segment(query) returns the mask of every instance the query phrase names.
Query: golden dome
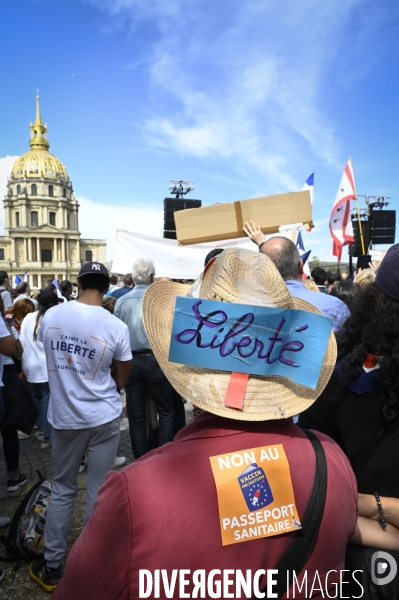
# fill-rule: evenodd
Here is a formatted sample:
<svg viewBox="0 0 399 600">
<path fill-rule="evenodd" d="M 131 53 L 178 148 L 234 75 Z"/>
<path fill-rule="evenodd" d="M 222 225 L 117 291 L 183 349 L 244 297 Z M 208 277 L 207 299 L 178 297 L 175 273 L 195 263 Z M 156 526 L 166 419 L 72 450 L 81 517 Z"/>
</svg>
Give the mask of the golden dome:
<svg viewBox="0 0 399 600">
<path fill-rule="evenodd" d="M 17 159 L 17 160 L 14 164 L 11 174 L 11 178 L 15 179 L 22 178 L 39 178 L 41 177 L 53 179 L 59 179 L 65 183 L 69 182 L 69 178 L 65 166 L 52 154 L 46 150 L 40 149 L 35 149 L 27 152 Z"/>
<path fill-rule="evenodd" d="M 47 125 L 43 125 L 40 115 L 40 110 L 39 95 L 36 98 L 36 118 L 35 122 L 30 124 L 31 135 L 29 143 L 31 150 L 20 156 L 14 164 L 11 174 L 11 179 L 26 178 L 41 178 L 58 179 L 62 182 L 69 183 L 69 178 L 65 166 L 52 154 L 48 150 L 50 145 L 47 139 Z"/>
</svg>

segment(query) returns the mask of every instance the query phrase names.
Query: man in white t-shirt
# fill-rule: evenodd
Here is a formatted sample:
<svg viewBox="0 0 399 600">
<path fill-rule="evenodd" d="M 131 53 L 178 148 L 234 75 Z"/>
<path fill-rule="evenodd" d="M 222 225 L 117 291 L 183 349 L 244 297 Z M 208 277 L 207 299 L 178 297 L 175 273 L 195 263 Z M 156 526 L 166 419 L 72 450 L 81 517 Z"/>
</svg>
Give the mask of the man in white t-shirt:
<svg viewBox="0 0 399 600">
<path fill-rule="evenodd" d="M 48 310 L 44 316 L 39 329 L 38 338 L 43 344 L 46 355 L 51 397 L 48 412 L 48 420 L 52 426 L 52 454 L 54 473 L 52 492 L 48 507 L 44 535 L 44 560 L 33 561 L 30 568 L 30 575 L 44 590 L 50 592 L 55 588 L 61 576 L 60 566 L 66 550 L 69 521 L 77 490 L 77 477 L 83 453 L 87 454 L 86 505 L 85 521 L 89 517 L 100 487 L 104 482 L 106 473 L 113 468 L 119 440 L 122 405 L 117 388 L 122 388 L 128 380 L 131 360 L 129 333 L 127 326 L 102 307 L 102 299 L 109 286 L 109 276 L 106 267 L 102 263 L 86 262 L 78 274 L 79 299 L 74 302 L 66 302 Z"/>
</svg>

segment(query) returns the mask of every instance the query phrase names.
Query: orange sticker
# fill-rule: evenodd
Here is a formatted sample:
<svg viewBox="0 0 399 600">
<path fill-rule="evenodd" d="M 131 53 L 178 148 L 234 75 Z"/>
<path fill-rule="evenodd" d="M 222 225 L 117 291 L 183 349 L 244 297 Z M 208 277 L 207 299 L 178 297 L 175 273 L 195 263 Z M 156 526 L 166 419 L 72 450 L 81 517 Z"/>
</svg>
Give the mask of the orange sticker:
<svg viewBox="0 0 399 600">
<path fill-rule="evenodd" d="M 222 544 L 227 545 L 280 534 L 300 529 L 301 525 L 295 502 L 289 465 L 282 443 L 210 457 L 211 466 L 216 484 L 219 510 Z"/>
</svg>

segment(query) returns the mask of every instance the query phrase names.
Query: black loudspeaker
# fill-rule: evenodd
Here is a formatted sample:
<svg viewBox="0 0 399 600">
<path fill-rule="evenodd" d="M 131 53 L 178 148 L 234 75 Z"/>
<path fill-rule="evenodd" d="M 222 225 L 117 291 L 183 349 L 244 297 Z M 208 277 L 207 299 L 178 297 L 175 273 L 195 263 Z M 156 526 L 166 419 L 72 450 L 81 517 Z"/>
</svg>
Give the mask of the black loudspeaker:
<svg viewBox="0 0 399 600">
<path fill-rule="evenodd" d="M 164 198 L 164 232 L 163 237 L 167 239 L 176 239 L 176 229 L 174 217 L 174 213 L 177 211 L 182 210 L 201 207 L 202 203 L 201 200 L 182 199 L 172 198 Z"/>
<path fill-rule="evenodd" d="M 396 213 L 396 211 L 392 210 L 371 210 L 371 234 L 372 244 L 395 244 Z"/>
<path fill-rule="evenodd" d="M 360 233 L 359 222 L 357 218 L 351 220 L 352 221 L 354 236 L 353 252 L 352 257 L 358 257 L 367 254 L 370 246 L 370 221 L 361 220 L 361 224 L 363 236 L 364 252 L 363 251 Z"/>
<path fill-rule="evenodd" d="M 176 236 L 176 231 L 164 231 L 163 236 L 164 239 L 177 239 Z"/>
</svg>

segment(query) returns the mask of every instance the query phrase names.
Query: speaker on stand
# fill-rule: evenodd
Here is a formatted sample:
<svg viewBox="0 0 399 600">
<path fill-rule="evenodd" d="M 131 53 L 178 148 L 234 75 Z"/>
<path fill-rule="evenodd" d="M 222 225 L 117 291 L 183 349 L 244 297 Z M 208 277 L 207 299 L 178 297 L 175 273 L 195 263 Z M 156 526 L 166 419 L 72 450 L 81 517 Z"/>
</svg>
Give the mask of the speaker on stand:
<svg viewBox="0 0 399 600">
<path fill-rule="evenodd" d="M 371 232 L 371 244 L 395 244 L 396 215 L 396 210 L 377 210 L 373 209 L 370 214 Z"/>
<path fill-rule="evenodd" d="M 353 249 L 350 248 L 350 255 L 353 257 L 357 257 L 368 254 L 368 250 L 370 246 L 370 224 L 369 220 L 361 219 L 361 225 L 363 237 L 364 253 L 362 243 L 360 232 L 359 220 L 355 215 L 352 219 L 352 223 L 354 235 L 354 243 L 349 246 L 353 246 Z"/>
<path fill-rule="evenodd" d="M 164 228 L 163 237 L 166 239 L 176 239 L 176 228 L 174 216 L 174 213 L 180 210 L 182 210 L 201 207 L 202 203 L 201 200 L 188 199 L 180 198 L 164 198 Z"/>
</svg>

